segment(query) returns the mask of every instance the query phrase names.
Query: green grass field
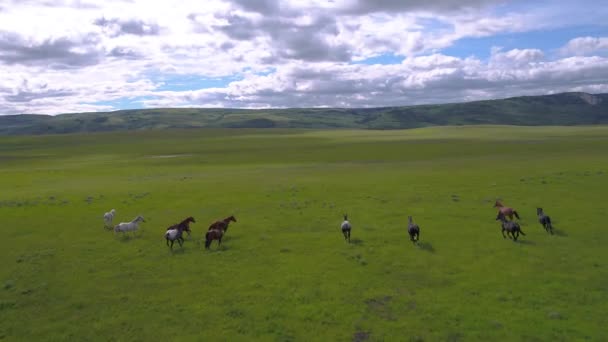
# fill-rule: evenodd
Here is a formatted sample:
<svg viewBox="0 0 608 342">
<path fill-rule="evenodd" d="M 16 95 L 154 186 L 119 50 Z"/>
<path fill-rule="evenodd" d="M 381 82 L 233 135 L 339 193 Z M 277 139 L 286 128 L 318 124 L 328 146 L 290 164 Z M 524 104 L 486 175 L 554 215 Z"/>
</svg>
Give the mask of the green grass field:
<svg viewBox="0 0 608 342">
<path fill-rule="evenodd" d="M 429 128 L 400 131 L 214 130 L 181 130 L 77 135 L 0 137 L 0 319 L 0 340 L 226 341 L 543 341 L 608 340 L 608 241 L 606 199 L 608 192 L 608 127 L 510 127 L 482 126 Z M 496 197 L 519 210 L 524 236 L 516 243 L 502 237 L 493 204 Z M 102 213 L 116 208 L 116 223 L 142 215 L 147 219 L 135 236 L 121 237 L 103 228 Z M 171 253 L 162 237 L 166 227 L 194 215 L 193 236 Z M 232 214 L 236 216 L 220 248 L 204 249 L 202 236 L 210 222 Z M 549 236 L 535 220 L 537 205 L 553 218 L 556 234 Z M 410 242 L 405 228 L 410 214 L 421 227 L 421 244 L 417 247 Z M 344 242 L 339 226 L 346 211 L 353 225 L 352 244 Z"/>
</svg>

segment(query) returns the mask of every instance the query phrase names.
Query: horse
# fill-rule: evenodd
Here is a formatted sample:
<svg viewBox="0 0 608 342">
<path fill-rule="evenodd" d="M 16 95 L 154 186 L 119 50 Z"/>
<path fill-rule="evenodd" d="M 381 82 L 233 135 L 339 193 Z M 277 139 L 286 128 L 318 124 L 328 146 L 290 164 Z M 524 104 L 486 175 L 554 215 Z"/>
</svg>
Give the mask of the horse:
<svg viewBox="0 0 608 342">
<path fill-rule="evenodd" d="M 104 228 L 109 229 L 113 228 L 112 227 L 112 222 L 113 218 L 115 215 L 116 211 L 115 209 L 111 209 L 110 211 L 105 213 L 103 217 L 104 221 Z"/>
<path fill-rule="evenodd" d="M 121 232 L 125 232 L 134 231 L 138 230 L 138 224 L 141 222 L 145 222 L 144 218 L 141 216 L 137 216 L 135 219 L 130 222 L 122 222 L 115 226 L 114 228 L 114 232 L 116 233 Z"/>
<path fill-rule="evenodd" d="M 545 229 L 549 233 L 553 234 L 553 229 L 550 217 L 544 214 L 543 209 L 541 208 L 537 208 L 537 213 L 538 219 L 540 223 Z"/>
<path fill-rule="evenodd" d="M 177 228 L 173 229 L 168 229 L 165 234 L 166 242 L 167 246 L 169 246 L 169 241 L 171 241 L 170 247 L 172 251 L 173 243 L 177 240 L 181 248 L 182 246 L 183 248 L 183 242 L 184 240 L 182 236 L 183 235 L 184 227 L 180 225 L 177 225 Z"/>
<path fill-rule="evenodd" d="M 191 230 L 189 226 L 190 223 L 194 223 L 196 222 L 194 218 L 192 217 L 188 217 L 181 222 L 177 224 L 175 224 L 167 228 L 167 231 L 177 229 L 181 227 L 183 231 L 187 232 L 189 237 L 191 234 Z"/>
<path fill-rule="evenodd" d="M 236 218 L 233 215 L 222 220 L 214 222 L 209 226 L 208 231 L 215 230 L 221 230 L 225 233 L 227 231 L 229 223 L 232 221 L 233 222 L 237 222 Z"/>
<path fill-rule="evenodd" d="M 341 225 L 341 229 L 345 239 L 346 241 L 347 239 L 350 244 L 351 227 L 352 229 L 352 227 L 349 221 L 348 222 L 347 214 L 343 214 L 344 220 Z"/>
<path fill-rule="evenodd" d="M 496 219 L 501 221 L 501 225 L 503 238 L 506 238 L 505 233 L 506 230 L 507 232 L 507 237 L 510 233 L 512 240 L 516 241 L 520 233 L 525 236 L 526 235 L 521 229 L 520 225 L 516 222 L 512 221 L 508 221 L 503 213 L 499 212 Z"/>
<path fill-rule="evenodd" d="M 514 214 L 517 219 L 521 219 L 520 218 L 516 210 L 510 207 L 505 207 L 500 201 L 496 200 L 495 203 L 494 207 L 499 209 L 499 213 L 501 213 L 506 216 L 508 216 L 510 220 L 513 220 L 513 216 Z"/>
<path fill-rule="evenodd" d="M 218 249 L 221 245 L 221 241 L 223 236 L 225 232 L 225 230 L 217 229 L 211 229 L 206 233 L 205 238 L 206 238 L 205 245 L 205 249 L 209 249 L 211 244 L 213 240 L 218 240 Z"/>
<path fill-rule="evenodd" d="M 410 236 L 410 238 L 413 243 L 417 243 L 419 239 L 420 233 L 420 228 L 417 224 L 413 223 L 413 221 L 412 216 L 408 216 L 408 232 Z"/>
</svg>

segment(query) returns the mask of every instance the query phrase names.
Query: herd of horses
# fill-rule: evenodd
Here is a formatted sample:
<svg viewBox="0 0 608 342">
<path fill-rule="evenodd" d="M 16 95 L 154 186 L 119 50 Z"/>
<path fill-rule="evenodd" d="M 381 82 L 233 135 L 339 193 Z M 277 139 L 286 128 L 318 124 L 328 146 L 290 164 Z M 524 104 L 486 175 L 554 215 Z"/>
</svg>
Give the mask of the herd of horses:
<svg viewBox="0 0 608 342">
<path fill-rule="evenodd" d="M 496 220 L 501 222 L 501 232 L 504 238 L 508 237 L 516 242 L 520 234 L 526 236 L 518 222 L 513 220 L 513 216 L 519 220 L 519 215 L 515 209 L 510 207 L 504 206 L 498 199 L 493 206 L 498 209 Z M 164 236 L 166 241 L 166 245 L 172 249 L 175 241 L 182 247 L 184 242 L 183 233 L 186 232 L 190 237 L 191 233 L 190 224 L 196 222 L 193 217 L 188 217 L 182 221 L 167 228 Z M 236 218 L 232 215 L 224 219 L 216 221 L 209 226 L 205 236 L 205 248 L 209 249 L 214 240 L 218 240 L 218 247 L 221 246 L 222 238 L 226 234 L 230 222 L 237 222 Z M 123 232 L 136 231 L 140 222 L 146 222 L 142 216 L 138 216 L 133 220 L 129 222 L 122 222 L 113 227 L 115 233 Z M 420 226 L 414 222 L 412 216 L 408 216 L 408 223 L 407 230 L 411 240 L 414 244 L 418 243 L 420 236 Z M 548 233 L 553 234 L 553 227 L 551 222 L 551 218 L 544 213 L 542 208 L 537 208 L 537 217 L 539 222 Z M 352 226 L 348 219 L 347 213 L 342 215 L 344 219 L 340 226 L 345 240 L 350 243 Z M 104 214 L 104 223 L 106 228 L 112 228 L 112 221 L 116 212 L 113 208 L 111 211 Z"/>
<path fill-rule="evenodd" d="M 504 206 L 498 199 L 495 203 L 494 207 L 499 209 L 496 220 L 501 222 L 501 226 L 503 238 L 508 237 L 516 242 L 520 234 L 525 236 L 525 233 L 522 231 L 519 223 L 512 220 L 514 215 L 518 220 L 520 219 L 519 215 L 515 209 L 510 207 Z M 408 223 L 407 230 L 411 240 L 414 244 L 418 243 L 420 236 L 420 226 L 413 222 L 412 216 L 408 216 Z M 553 229 L 550 217 L 545 214 L 544 213 L 542 208 L 537 208 L 537 215 L 539 222 L 548 233 L 553 234 Z M 347 214 L 343 214 L 344 220 L 341 225 L 341 229 L 345 239 L 350 243 L 350 239 L 352 226 L 348 219 Z"/>
</svg>

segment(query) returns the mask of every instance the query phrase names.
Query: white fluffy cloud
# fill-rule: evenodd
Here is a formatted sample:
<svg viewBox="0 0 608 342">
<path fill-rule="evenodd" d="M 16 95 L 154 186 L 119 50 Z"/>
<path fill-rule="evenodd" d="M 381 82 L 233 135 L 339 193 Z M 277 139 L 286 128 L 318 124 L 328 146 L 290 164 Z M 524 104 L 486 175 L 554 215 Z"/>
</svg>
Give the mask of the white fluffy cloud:
<svg viewBox="0 0 608 342">
<path fill-rule="evenodd" d="M 562 43 L 558 53 L 528 46 L 507 49 L 486 47 L 487 58 L 462 44 L 463 40 L 559 28 L 560 17 L 569 25 L 604 25 L 596 20 L 607 11 L 593 2 L 585 0 L 588 14 L 578 22 L 571 18 L 573 9 L 553 1 L 545 1 L 538 7 L 529 8 L 526 2 L 506 3 L 496 0 L 441 0 L 409 1 L 387 0 L 231 0 L 184 0 L 177 2 L 153 2 L 145 0 L 0 0 L 0 114 L 29 113 L 57 113 L 120 109 L 126 101 L 133 106 L 195 106 L 238 107 L 385 106 L 470 100 L 524 94 L 538 94 L 571 90 L 599 92 L 606 91 L 608 64 L 605 54 L 608 45 L 606 38 L 585 36 Z M 404 58 L 402 63 L 385 65 L 366 62 L 369 58 L 387 57 Z M 442 50 L 458 45 L 463 52 L 450 55 Z"/>
<path fill-rule="evenodd" d="M 571 40 L 561 49 L 562 53 L 566 55 L 586 55 L 594 53 L 601 51 L 608 51 L 608 37 L 580 37 Z"/>
</svg>

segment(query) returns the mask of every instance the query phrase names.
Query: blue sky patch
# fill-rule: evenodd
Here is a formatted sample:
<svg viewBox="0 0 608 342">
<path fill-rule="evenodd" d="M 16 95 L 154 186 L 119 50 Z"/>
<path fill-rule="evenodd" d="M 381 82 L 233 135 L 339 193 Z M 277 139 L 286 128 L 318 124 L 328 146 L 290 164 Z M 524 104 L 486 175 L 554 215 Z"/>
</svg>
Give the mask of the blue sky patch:
<svg viewBox="0 0 608 342">
<path fill-rule="evenodd" d="M 595 26 L 593 27 L 572 27 L 556 30 L 542 30 L 519 33 L 511 33 L 479 38 L 467 38 L 458 40 L 450 47 L 441 50 L 442 54 L 463 58 L 474 56 L 483 60 L 487 60 L 490 56 L 492 47 L 502 47 L 504 51 L 515 49 L 539 49 L 544 52 L 548 59 L 554 59 L 559 57 L 559 49 L 568 43 L 571 39 L 588 36 L 595 37 L 599 37 L 608 35 L 608 28 Z"/>
<path fill-rule="evenodd" d="M 403 56 L 392 54 L 383 54 L 380 55 L 361 60 L 357 61 L 354 61 L 350 64 L 362 64 L 371 65 L 378 64 L 382 65 L 399 64 L 404 60 Z"/>
</svg>

